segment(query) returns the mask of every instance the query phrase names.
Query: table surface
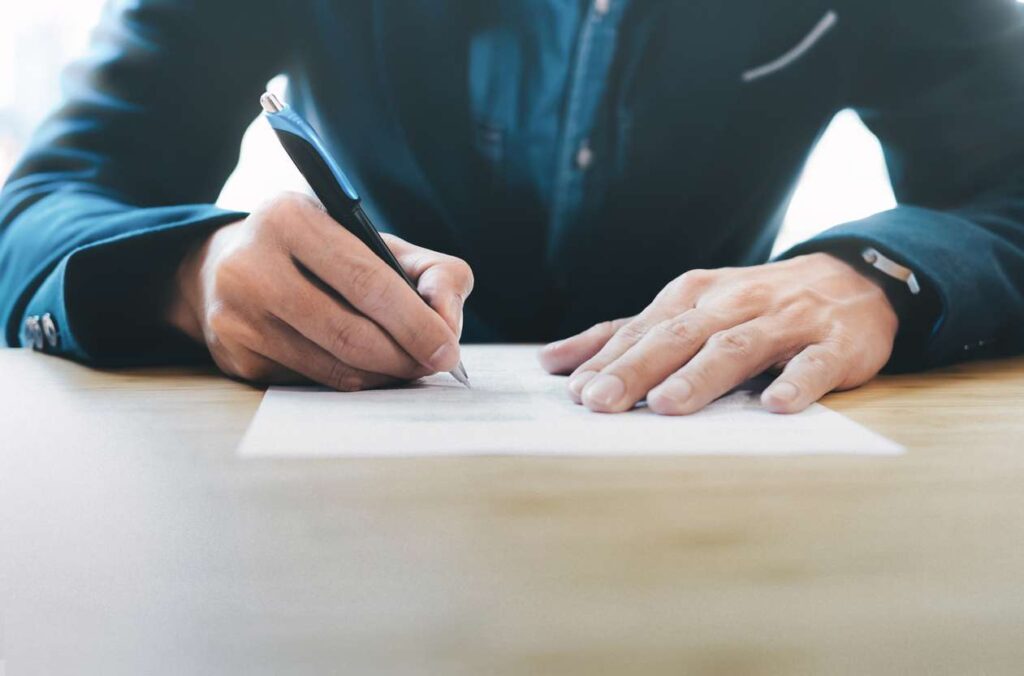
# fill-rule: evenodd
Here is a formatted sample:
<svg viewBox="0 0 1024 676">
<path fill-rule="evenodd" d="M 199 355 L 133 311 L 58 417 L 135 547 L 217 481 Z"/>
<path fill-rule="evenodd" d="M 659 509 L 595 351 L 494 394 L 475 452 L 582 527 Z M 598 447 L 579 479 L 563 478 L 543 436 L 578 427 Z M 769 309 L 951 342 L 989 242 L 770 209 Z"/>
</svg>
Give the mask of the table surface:
<svg viewBox="0 0 1024 676">
<path fill-rule="evenodd" d="M 1022 673 L 1024 644 L 1024 359 L 964 365 L 922 375 L 884 377 L 857 391 L 832 395 L 823 403 L 908 446 L 901 457 L 800 457 L 312 459 L 242 459 L 234 451 L 262 393 L 203 370 L 98 371 L 22 350 L 0 350 L 0 461 L 4 514 L 7 673 L 12 674 L 619 674 L 623 673 L 750 674 Z"/>
</svg>

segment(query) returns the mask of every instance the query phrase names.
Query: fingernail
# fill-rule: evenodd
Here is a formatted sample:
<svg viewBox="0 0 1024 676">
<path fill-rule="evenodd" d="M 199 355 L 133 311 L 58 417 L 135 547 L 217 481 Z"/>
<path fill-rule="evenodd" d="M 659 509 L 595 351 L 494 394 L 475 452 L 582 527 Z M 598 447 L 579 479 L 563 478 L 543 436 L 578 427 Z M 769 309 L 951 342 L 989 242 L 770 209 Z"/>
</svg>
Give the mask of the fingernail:
<svg viewBox="0 0 1024 676">
<path fill-rule="evenodd" d="M 653 405 L 660 412 L 674 412 L 683 410 L 692 395 L 692 386 L 687 380 L 675 379 L 662 384 L 648 394 L 648 404 Z"/>
<path fill-rule="evenodd" d="M 614 407 L 624 395 L 626 390 L 624 382 L 619 377 L 608 374 L 600 374 L 587 385 L 582 395 L 584 399 L 601 407 Z"/>
<path fill-rule="evenodd" d="M 593 371 L 583 371 L 571 377 L 568 383 L 568 389 L 578 403 L 581 400 L 583 388 L 598 374 Z"/>
<path fill-rule="evenodd" d="M 451 344 L 444 344 L 435 351 L 428 360 L 428 365 L 438 371 L 446 370 L 452 366 L 452 360 L 455 349 Z"/>
<path fill-rule="evenodd" d="M 780 403 L 786 404 L 791 403 L 796 400 L 799 395 L 799 391 L 796 386 L 789 382 L 783 382 L 771 386 L 765 393 L 765 397 L 772 399 Z"/>
</svg>

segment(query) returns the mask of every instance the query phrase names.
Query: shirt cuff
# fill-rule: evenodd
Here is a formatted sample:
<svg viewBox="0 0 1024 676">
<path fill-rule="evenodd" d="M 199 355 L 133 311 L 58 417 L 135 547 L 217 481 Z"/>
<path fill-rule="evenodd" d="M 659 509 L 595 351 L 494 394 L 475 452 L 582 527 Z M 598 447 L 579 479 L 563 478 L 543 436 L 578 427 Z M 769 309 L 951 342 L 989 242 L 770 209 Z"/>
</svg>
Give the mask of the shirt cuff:
<svg viewBox="0 0 1024 676">
<path fill-rule="evenodd" d="M 22 315 L 19 338 L 22 345 L 94 365 L 117 366 L 195 362 L 206 358 L 206 351 L 165 324 L 162 315 L 173 275 L 180 261 L 190 247 L 220 226 L 244 218 L 245 214 L 208 207 L 194 218 L 168 225 L 122 235 L 78 248 L 63 258 L 35 291 Z"/>
<path fill-rule="evenodd" d="M 788 250 L 776 259 L 782 260 L 811 253 L 827 253 L 845 262 L 861 274 L 878 284 L 885 293 L 899 320 L 899 326 L 892 354 L 885 368 L 886 372 L 902 372 L 919 370 L 925 367 L 927 347 L 935 335 L 944 313 L 944 308 L 934 288 L 926 281 L 920 284 L 920 293 L 914 294 L 906 282 L 888 275 L 878 269 L 865 260 L 864 253 L 866 249 L 876 249 L 884 256 L 911 270 L 918 282 L 922 275 L 900 253 L 894 252 L 882 242 L 869 237 L 860 237 L 855 234 L 840 234 L 829 231 L 822 236 L 811 239 Z"/>
</svg>

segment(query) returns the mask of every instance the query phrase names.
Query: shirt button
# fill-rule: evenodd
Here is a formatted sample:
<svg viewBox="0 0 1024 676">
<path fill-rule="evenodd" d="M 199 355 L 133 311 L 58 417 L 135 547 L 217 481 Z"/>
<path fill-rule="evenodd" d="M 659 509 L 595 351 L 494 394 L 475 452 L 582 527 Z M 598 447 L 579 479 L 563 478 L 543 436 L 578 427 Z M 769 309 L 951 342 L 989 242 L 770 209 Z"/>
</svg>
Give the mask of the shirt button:
<svg viewBox="0 0 1024 676">
<path fill-rule="evenodd" d="M 50 313 L 46 313 L 41 317 L 40 322 L 41 331 L 47 345 L 52 349 L 56 349 L 59 344 L 59 332 L 55 321 Z"/>
<path fill-rule="evenodd" d="M 578 150 L 575 159 L 576 167 L 580 170 L 586 170 L 591 166 L 594 160 L 594 154 L 590 147 L 588 142 L 585 140 Z"/>
<path fill-rule="evenodd" d="M 40 322 L 40 317 L 33 315 L 25 318 L 24 328 L 25 336 L 29 346 L 36 350 L 41 350 L 44 346 L 44 337 Z"/>
<path fill-rule="evenodd" d="M 608 13 L 611 4 L 611 0 L 594 0 L 593 8 L 596 14 L 602 16 Z"/>
</svg>

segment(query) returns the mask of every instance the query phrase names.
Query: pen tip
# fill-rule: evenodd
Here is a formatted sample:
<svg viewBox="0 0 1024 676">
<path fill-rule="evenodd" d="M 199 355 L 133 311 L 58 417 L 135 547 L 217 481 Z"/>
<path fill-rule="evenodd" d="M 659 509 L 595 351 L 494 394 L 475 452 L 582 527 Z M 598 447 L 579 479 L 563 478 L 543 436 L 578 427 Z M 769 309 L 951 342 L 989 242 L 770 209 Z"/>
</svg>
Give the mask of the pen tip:
<svg viewBox="0 0 1024 676">
<path fill-rule="evenodd" d="M 455 369 L 450 372 L 451 374 L 456 380 L 467 388 L 472 389 L 469 378 L 464 365 L 460 362 Z"/>
</svg>

